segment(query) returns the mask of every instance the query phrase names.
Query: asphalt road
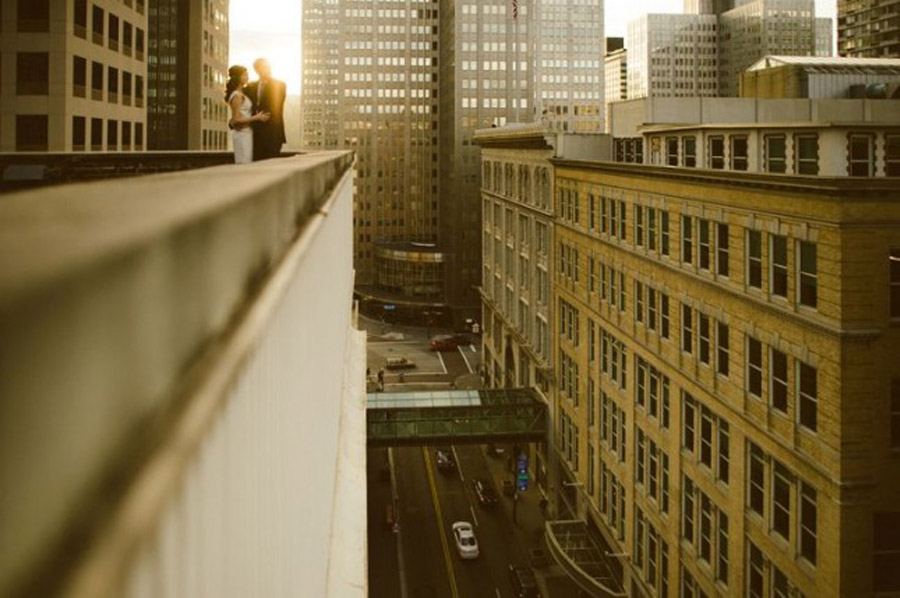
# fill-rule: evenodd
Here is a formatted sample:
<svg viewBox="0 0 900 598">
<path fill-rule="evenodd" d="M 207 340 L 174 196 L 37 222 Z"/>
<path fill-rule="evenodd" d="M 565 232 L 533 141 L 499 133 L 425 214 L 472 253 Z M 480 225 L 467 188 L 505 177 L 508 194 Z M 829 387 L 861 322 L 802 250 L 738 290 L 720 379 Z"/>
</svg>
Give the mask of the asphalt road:
<svg viewBox="0 0 900 598">
<path fill-rule="evenodd" d="M 400 564 L 402 560 L 407 596 L 411 598 L 492 598 L 513 596 L 507 573 L 508 563 L 525 563 L 525 550 L 514 541 L 512 521 L 500 505 L 490 508 L 479 506 L 472 487 L 472 478 L 490 478 L 485 456 L 480 446 L 457 446 L 455 450 L 459 467 L 455 473 L 441 473 L 434 465 L 434 448 L 393 448 L 397 492 L 400 511 L 400 533 L 396 534 L 387 529 L 384 512 L 391 499 L 390 485 L 381 475 L 386 451 L 370 451 L 369 456 L 369 545 L 370 595 L 374 598 L 393 598 L 402 596 L 400 588 Z M 453 542 L 450 525 L 459 520 L 473 522 L 481 553 L 478 559 L 467 561 L 460 558 Z M 402 546 L 402 559 L 397 555 L 398 541 Z"/>
</svg>

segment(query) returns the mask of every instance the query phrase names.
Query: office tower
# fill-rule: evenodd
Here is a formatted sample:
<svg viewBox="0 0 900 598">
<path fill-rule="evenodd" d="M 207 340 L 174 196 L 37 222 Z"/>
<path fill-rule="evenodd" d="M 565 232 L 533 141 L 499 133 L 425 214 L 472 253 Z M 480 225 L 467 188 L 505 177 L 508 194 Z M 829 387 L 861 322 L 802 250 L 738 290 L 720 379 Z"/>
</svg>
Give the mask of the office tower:
<svg viewBox="0 0 900 598">
<path fill-rule="evenodd" d="M 440 243 L 447 260 L 445 290 L 448 304 L 462 308 L 467 317 L 478 316 L 478 290 L 481 278 L 480 210 L 479 189 L 480 172 L 479 149 L 471 142 L 475 129 L 534 120 L 534 96 L 535 74 L 528 50 L 536 19 L 531 2 L 519 2 L 517 15 L 513 18 L 510 2 L 502 0 L 490 0 L 469 4 L 456 4 L 450 0 L 443 0 L 440 5 L 442 17 L 440 23 L 441 38 L 440 75 L 441 161 Z"/>
<path fill-rule="evenodd" d="M 628 51 L 627 78 L 628 98 L 636 98 L 650 96 L 676 96 L 685 97 L 718 95 L 718 20 L 715 14 L 646 14 L 628 23 L 626 47 Z"/>
<path fill-rule="evenodd" d="M 719 20 L 720 50 L 720 94 L 724 96 L 734 96 L 738 94 L 738 84 L 741 72 L 762 57 L 768 55 L 809 56 L 817 55 L 818 47 L 815 36 L 823 21 L 816 19 L 814 0 L 747 0 L 721 15 Z"/>
<path fill-rule="evenodd" d="M 559 462 L 557 517 L 584 516 L 586 528 L 597 527 L 608 547 L 592 554 L 616 555 L 631 595 L 684 596 L 875 596 L 900 592 L 900 461 L 900 371 L 895 364 L 900 348 L 900 207 L 896 203 L 900 165 L 900 117 L 891 101 L 727 98 L 654 98 L 611 105 L 612 130 L 643 139 L 644 160 L 637 164 L 553 158 L 555 212 L 551 293 L 554 378 L 554 440 Z M 843 125 L 829 116 L 840 105 Z"/>
<path fill-rule="evenodd" d="M 304 81 L 303 90 L 304 146 L 323 148 L 346 147 L 356 152 L 354 253 L 358 293 L 377 309 L 388 306 L 396 316 L 404 310 L 434 306 L 437 311 L 442 300 L 442 256 L 436 247 L 439 156 L 438 151 L 438 17 L 437 5 L 409 0 L 386 4 L 362 0 L 346 0 L 338 3 L 319 0 L 304 2 Z"/>
<path fill-rule="evenodd" d="M 149 0 L 149 50 L 150 58 L 148 90 L 148 150 L 226 150 L 229 144 L 227 123 L 230 117 L 228 106 L 224 103 L 223 92 L 227 79 L 229 40 L 228 0 Z"/>
<path fill-rule="evenodd" d="M 470 141 L 476 128 L 542 119 L 550 128 L 573 131 L 602 131 L 602 4 L 561 0 L 541 4 L 538 11 L 532 3 L 497 0 L 458 4 L 446 0 L 438 5 L 411 1 L 386 8 L 368 1 L 315 1 L 304 3 L 304 144 L 311 147 L 352 147 L 358 152 L 356 260 L 360 295 L 367 300 L 363 305 L 380 303 L 395 314 L 405 308 L 441 313 L 449 303 L 456 316 L 477 317 L 481 265 L 479 231 L 480 214 L 478 149 Z"/>
<path fill-rule="evenodd" d="M 604 60 L 605 92 L 605 101 L 607 104 L 611 102 L 627 99 L 628 95 L 627 64 L 628 60 L 627 58 L 628 52 L 626 48 L 620 47 L 607 53 Z"/>
<path fill-rule="evenodd" d="M 0 151 L 102 151 L 117 152 L 143 149 L 146 118 L 144 87 L 147 71 L 145 36 L 147 25 L 144 0 L 127 3 L 111 0 L 61 2 L 46 0 L 2 1 L 2 35 L 0 39 L 0 82 Z"/>
<path fill-rule="evenodd" d="M 601 60 L 605 53 L 603 6 L 600 0 L 585 2 L 573 0 L 544 0 L 533 3 L 535 29 L 533 38 L 534 56 L 530 58 L 535 72 L 534 81 L 534 120 L 542 122 L 551 130 L 575 133 L 597 133 L 603 131 L 604 80 Z"/>
<path fill-rule="evenodd" d="M 628 79 L 629 98 L 652 96 L 737 96 L 740 72 L 766 55 L 813 56 L 830 56 L 830 19 L 815 17 L 813 0 L 743 0 L 732 8 L 730 2 L 689 1 L 685 3 L 686 14 L 647 14 L 629 23 L 627 48 L 629 52 Z"/>
<path fill-rule="evenodd" d="M 814 56 L 823 57 L 830 57 L 834 56 L 834 31 L 833 33 L 834 22 L 831 18 L 823 17 L 817 17 L 815 20 L 815 51 Z"/>
<path fill-rule="evenodd" d="M 838 26 L 838 52 L 840 56 L 855 57 L 900 57 L 900 20 L 896 17 L 900 11 L 900 0 L 837 0 Z"/>
</svg>

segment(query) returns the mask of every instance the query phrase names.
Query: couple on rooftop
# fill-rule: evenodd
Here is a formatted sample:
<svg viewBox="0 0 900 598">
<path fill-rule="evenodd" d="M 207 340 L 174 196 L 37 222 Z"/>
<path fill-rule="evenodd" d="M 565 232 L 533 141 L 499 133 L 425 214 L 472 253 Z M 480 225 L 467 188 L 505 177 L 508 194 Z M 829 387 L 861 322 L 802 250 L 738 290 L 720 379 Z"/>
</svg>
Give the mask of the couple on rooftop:
<svg viewBox="0 0 900 598">
<path fill-rule="evenodd" d="M 259 79 L 250 84 L 248 70 L 239 64 L 229 68 L 229 80 L 226 87 L 225 99 L 231 109 L 231 118 L 228 123 L 232 133 L 236 164 L 240 164 L 263 160 L 280 155 L 282 146 L 286 141 L 283 117 L 283 110 L 286 94 L 286 87 L 284 82 L 272 78 L 270 64 L 266 59 L 260 58 L 253 62 L 253 67 Z"/>
</svg>

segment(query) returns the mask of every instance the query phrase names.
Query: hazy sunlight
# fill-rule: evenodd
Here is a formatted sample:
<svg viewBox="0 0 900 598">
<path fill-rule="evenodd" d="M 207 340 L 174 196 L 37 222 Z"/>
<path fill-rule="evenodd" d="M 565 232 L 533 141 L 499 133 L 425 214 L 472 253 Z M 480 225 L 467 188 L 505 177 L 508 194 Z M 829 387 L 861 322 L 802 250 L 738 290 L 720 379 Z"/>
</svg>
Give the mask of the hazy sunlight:
<svg viewBox="0 0 900 598">
<path fill-rule="evenodd" d="M 255 58 L 266 57 L 272 64 L 275 77 L 286 82 L 289 94 L 300 94 L 302 65 L 301 48 L 301 29 L 302 7 L 301 0 L 231 0 L 230 5 L 231 33 L 229 65 L 240 64 L 250 68 Z"/>
</svg>

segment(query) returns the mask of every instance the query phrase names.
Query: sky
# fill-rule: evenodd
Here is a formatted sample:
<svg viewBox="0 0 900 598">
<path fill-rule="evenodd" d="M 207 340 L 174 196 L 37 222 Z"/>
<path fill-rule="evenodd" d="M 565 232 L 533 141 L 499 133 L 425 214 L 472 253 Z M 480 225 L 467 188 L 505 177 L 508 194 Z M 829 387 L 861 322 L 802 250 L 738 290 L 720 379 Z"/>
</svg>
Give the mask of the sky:
<svg viewBox="0 0 900 598">
<path fill-rule="evenodd" d="M 250 66 L 256 57 L 267 57 L 272 64 L 276 77 L 286 81 L 289 93 L 296 94 L 300 93 L 301 67 L 301 22 L 302 0 L 230 0 L 231 24 L 230 63 Z M 681 12 L 684 0 L 605 0 L 606 36 L 624 37 L 628 21 L 645 13 Z M 835 16 L 836 0 L 816 0 L 816 11 L 819 16 Z"/>
</svg>

